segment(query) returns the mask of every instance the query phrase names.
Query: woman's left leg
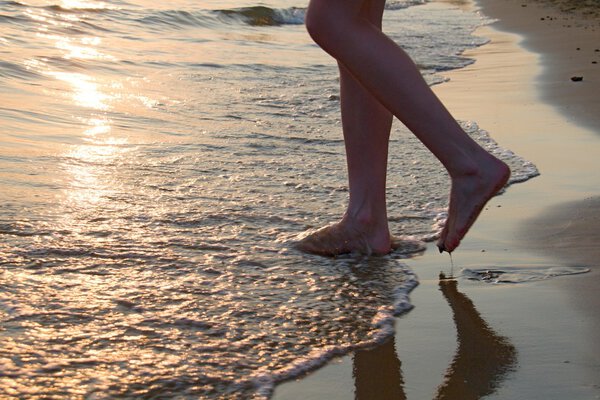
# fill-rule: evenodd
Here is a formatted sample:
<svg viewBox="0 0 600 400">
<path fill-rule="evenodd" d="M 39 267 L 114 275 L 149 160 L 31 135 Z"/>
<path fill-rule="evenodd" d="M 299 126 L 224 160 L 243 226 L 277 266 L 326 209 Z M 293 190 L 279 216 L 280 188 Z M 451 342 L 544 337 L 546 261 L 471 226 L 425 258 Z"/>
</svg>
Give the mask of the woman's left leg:
<svg viewBox="0 0 600 400">
<path fill-rule="evenodd" d="M 339 63 L 340 77 L 340 92 L 342 123 L 346 152 L 349 187 L 349 203 L 346 211 L 340 222 L 322 229 L 302 240 L 298 247 L 308 252 L 326 255 L 334 255 L 346 252 L 357 251 L 365 253 L 385 254 L 390 251 L 390 237 L 387 218 L 386 203 L 386 177 L 389 137 L 393 116 L 373 95 L 362 86 L 343 65 Z M 369 0 L 364 2 L 360 15 L 381 30 L 382 16 L 386 0 Z"/>
</svg>

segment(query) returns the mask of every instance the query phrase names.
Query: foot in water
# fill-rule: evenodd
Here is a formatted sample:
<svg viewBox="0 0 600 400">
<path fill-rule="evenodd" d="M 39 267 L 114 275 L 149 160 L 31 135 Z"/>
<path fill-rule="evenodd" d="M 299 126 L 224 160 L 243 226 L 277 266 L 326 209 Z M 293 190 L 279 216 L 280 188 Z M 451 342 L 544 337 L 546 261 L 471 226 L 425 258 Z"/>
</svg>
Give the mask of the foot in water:
<svg viewBox="0 0 600 400">
<path fill-rule="evenodd" d="M 387 221 L 382 228 L 376 228 L 373 224 L 356 222 L 345 216 L 340 222 L 322 228 L 310 234 L 299 241 L 295 247 L 303 252 L 326 256 L 335 256 L 348 253 L 357 253 L 371 255 L 381 255 L 388 254 L 392 249 L 391 239 L 387 225 Z"/>
<path fill-rule="evenodd" d="M 446 251 L 450 253 L 458 247 L 461 241 L 475 221 L 487 202 L 501 190 L 507 182 L 510 176 L 510 169 L 505 163 L 486 153 L 486 159 L 478 165 L 477 169 L 465 174 L 453 177 L 450 196 L 449 213 L 446 223 L 437 245 L 441 252 Z M 335 256 L 347 253 L 356 253 L 372 255 L 379 255 L 388 254 L 392 249 L 392 241 L 387 224 L 387 218 L 381 218 L 380 223 L 374 223 L 370 220 L 351 218 L 347 213 L 340 222 L 320 229 L 310 234 L 299 241 L 295 247 L 304 252 L 326 256 Z"/>
<path fill-rule="evenodd" d="M 446 251 L 450 253 L 458 247 L 461 241 L 475 221 L 486 204 L 493 197 L 504 187 L 510 176 L 510 169 L 505 163 L 495 158 L 490 158 L 478 168 L 476 172 L 452 178 L 448 217 L 441 235 L 437 243 L 440 252 Z"/>
</svg>

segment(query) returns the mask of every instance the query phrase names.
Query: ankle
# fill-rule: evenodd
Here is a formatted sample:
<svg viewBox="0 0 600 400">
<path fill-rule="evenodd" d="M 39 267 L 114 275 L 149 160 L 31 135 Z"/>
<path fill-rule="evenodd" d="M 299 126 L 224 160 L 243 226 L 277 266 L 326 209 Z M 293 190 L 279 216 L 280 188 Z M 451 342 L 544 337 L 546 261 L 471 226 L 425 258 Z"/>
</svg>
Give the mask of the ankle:
<svg viewBox="0 0 600 400">
<path fill-rule="evenodd" d="M 368 208 L 354 209 L 349 207 L 343 216 L 342 221 L 343 222 L 359 228 L 371 228 L 383 225 L 387 226 L 387 215 L 384 207 L 383 212 L 379 210 L 375 211 Z"/>
<path fill-rule="evenodd" d="M 450 176 L 453 180 L 465 178 L 471 178 L 483 175 L 485 175 L 486 170 L 489 170 L 493 166 L 497 164 L 505 164 L 486 151 L 481 148 L 481 151 L 474 155 L 467 155 L 456 162 L 447 169 Z"/>
<path fill-rule="evenodd" d="M 389 252 L 391 237 L 389 230 L 387 218 L 387 214 L 376 214 L 362 211 L 354 214 L 347 210 L 339 224 L 345 226 L 345 228 L 353 231 L 367 239 L 374 252 L 379 253 L 385 253 Z"/>
</svg>

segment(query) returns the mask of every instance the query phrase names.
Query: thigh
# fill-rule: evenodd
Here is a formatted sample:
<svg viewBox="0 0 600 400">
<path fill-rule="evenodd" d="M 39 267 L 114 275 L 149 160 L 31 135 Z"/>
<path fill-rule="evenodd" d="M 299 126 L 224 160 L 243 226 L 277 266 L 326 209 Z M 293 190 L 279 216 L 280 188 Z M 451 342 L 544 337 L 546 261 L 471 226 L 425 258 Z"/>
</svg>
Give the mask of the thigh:
<svg viewBox="0 0 600 400">
<path fill-rule="evenodd" d="M 310 0 L 307 13 L 313 15 L 317 14 L 328 19 L 331 23 L 352 20 L 359 18 L 367 20 L 377 27 L 381 28 L 381 22 L 386 0 Z"/>
<path fill-rule="evenodd" d="M 386 0 L 365 0 L 363 6 L 361 9 L 361 14 L 364 18 L 368 19 L 371 23 L 381 29 L 382 25 L 382 18 L 385 7 Z"/>
</svg>

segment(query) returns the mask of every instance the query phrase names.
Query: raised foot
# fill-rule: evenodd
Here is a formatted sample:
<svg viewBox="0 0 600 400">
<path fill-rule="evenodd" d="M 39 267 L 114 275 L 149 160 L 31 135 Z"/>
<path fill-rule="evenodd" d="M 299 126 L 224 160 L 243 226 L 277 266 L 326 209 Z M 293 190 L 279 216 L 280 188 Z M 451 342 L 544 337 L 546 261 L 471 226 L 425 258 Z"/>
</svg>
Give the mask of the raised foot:
<svg viewBox="0 0 600 400">
<path fill-rule="evenodd" d="M 356 253 L 370 255 L 382 255 L 391 252 L 391 239 L 387 227 L 385 232 L 376 234 L 370 233 L 368 229 L 361 229 L 343 220 L 341 222 L 327 226 L 311 233 L 296 243 L 295 247 L 303 252 L 331 257 L 343 254 L 352 253 Z"/>
<path fill-rule="evenodd" d="M 489 200 L 499 192 L 507 182 L 510 176 L 510 169 L 505 163 L 494 158 L 487 161 L 477 172 L 452 179 L 448 217 L 437 245 L 441 252 L 446 251 L 450 253 L 456 249 Z"/>
</svg>

